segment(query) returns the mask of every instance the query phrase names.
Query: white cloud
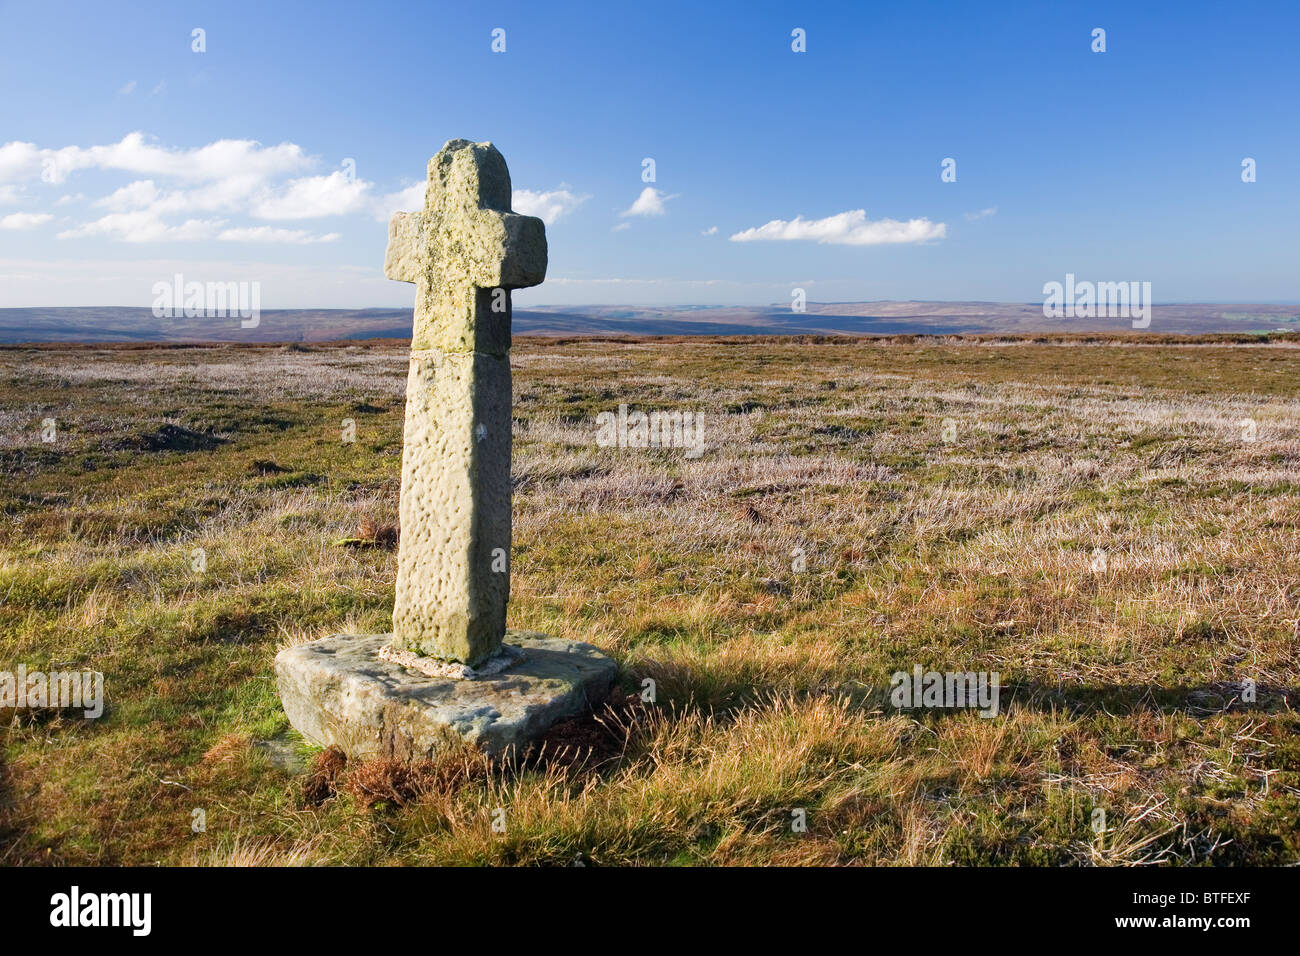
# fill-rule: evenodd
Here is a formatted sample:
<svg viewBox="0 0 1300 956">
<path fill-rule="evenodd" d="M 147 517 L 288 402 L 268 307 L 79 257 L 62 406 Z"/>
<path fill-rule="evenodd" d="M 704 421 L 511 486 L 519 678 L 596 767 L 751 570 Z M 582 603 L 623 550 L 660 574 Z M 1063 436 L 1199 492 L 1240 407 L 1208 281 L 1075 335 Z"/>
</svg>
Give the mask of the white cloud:
<svg viewBox="0 0 1300 956">
<path fill-rule="evenodd" d="M 15 213 L 4 217 L 0 217 L 0 229 L 13 230 L 32 228 L 54 219 L 52 215 L 48 214 L 26 213 Z"/>
<path fill-rule="evenodd" d="M 117 91 L 118 95 L 123 96 L 127 96 L 134 92 L 137 86 L 137 81 L 133 79 L 129 81 Z"/>
<path fill-rule="evenodd" d="M 997 213 L 997 207 L 990 207 L 981 210 L 975 213 L 965 213 L 964 218 L 968 221 L 975 221 L 993 215 Z"/>
<path fill-rule="evenodd" d="M 364 180 L 350 178 L 340 169 L 327 176 L 313 176 L 290 181 L 282 194 L 261 196 L 252 206 L 251 213 L 256 218 L 274 220 L 314 218 L 358 212 L 364 208 L 371 184 Z"/>
<path fill-rule="evenodd" d="M 84 201 L 86 197 L 81 193 L 77 193 L 73 194 L 67 194 L 61 197 L 56 201 L 55 205 L 66 205 L 77 202 Z"/>
<path fill-rule="evenodd" d="M 427 182 L 419 182 L 401 190 L 378 197 L 372 204 L 372 210 L 375 219 L 386 223 L 395 212 L 402 211 L 406 212 L 417 211 L 423 208 Z"/>
<path fill-rule="evenodd" d="M 196 211 L 213 212 L 217 211 L 236 212 L 245 211 L 257 198 L 271 195 L 272 189 L 257 175 L 233 175 L 214 182 L 204 184 L 192 189 L 179 189 L 159 194 L 149 207 L 158 215 Z"/>
<path fill-rule="evenodd" d="M 710 236 L 718 234 L 718 226 L 713 226 L 701 232 L 701 236 Z"/>
<path fill-rule="evenodd" d="M 166 81 L 162 80 L 155 85 L 151 91 L 150 96 L 158 95 L 165 91 L 167 87 Z"/>
<path fill-rule="evenodd" d="M 629 208 L 620 213 L 621 217 L 636 216 L 662 216 L 666 211 L 664 204 L 669 200 L 677 198 L 679 194 L 669 195 L 664 194 L 654 187 L 647 186 Z"/>
<path fill-rule="evenodd" d="M 576 195 L 568 188 L 562 184 L 560 188 L 545 192 L 537 192 L 526 189 L 515 189 L 512 194 L 512 207 L 516 212 L 541 218 L 548 226 L 558 220 L 588 199 L 587 195 Z"/>
<path fill-rule="evenodd" d="M 60 239 L 101 235 L 132 242 L 151 241 L 156 238 L 175 239 L 207 238 L 224 220 L 192 220 L 179 227 L 168 226 L 164 221 L 167 216 L 200 212 L 236 213 L 244 210 L 256 192 L 266 193 L 268 188 L 251 176 L 233 176 L 219 181 L 205 184 L 193 189 L 162 190 L 151 180 L 137 180 L 94 202 L 94 206 L 109 210 L 114 214 L 60 234 Z M 200 221 L 207 224 L 206 234 L 201 234 Z"/>
<path fill-rule="evenodd" d="M 106 215 L 72 226 L 58 233 L 60 239 L 98 237 L 131 242 L 214 240 L 295 243 L 334 241 L 339 233 L 317 234 L 302 230 L 240 225 L 227 219 L 236 216 L 275 222 L 365 213 L 386 221 L 394 210 L 420 209 L 426 184 L 421 182 L 394 193 L 377 196 L 374 184 L 337 170 L 324 175 L 307 175 L 320 162 L 291 142 L 268 148 L 253 140 L 222 140 L 190 149 L 163 147 L 136 131 L 115 144 L 51 149 L 16 141 L 0 145 L 0 203 L 20 201 L 23 182 L 38 179 L 47 184 L 61 183 L 80 170 L 95 169 L 133 173 L 136 179 L 93 202 Z M 550 191 L 516 190 L 513 196 L 516 208 L 554 223 L 587 199 L 564 185 Z M 61 205 L 86 198 L 71 192 L 52 204 Z"/>
<path fill-rule="evenodd" d="M 268 148 L 253 140 L 221 140 L 193 149 L 170 149 L 147 142 L 144 133 L 134 132 L 127 135 L 118 143 L 84 148 L 73 146 L 56 149 L 38 149 L 34 144 L 15 141 L 0 146 L 0 182 L 40 177 L 46 182 L 61 183 L 73 172 L 83 169 L 98 168 L 151 176 L 166 176 L 194 182 L 211 181 L 240 176 L 261 179 L 305 170 L 312 163 L 299 146 L 288 142 Z"/>
<path fill-rule="evenodd" d="M 194 241 L 212 238 L 225 221 L 220 219 L 190 219 L 179 225 L 169 226 L 152 210 L 147 209 L 113 213 L 100 219 L 57 234 L 57 239 L 70 239 L 103 236 L 133 243 L 159 241 Z"/>
<path fill-rule="evenodd" d="M 293 143 L 267 148 L 252 140 L 223 140 L 193 149 L 169 149 L 147 142 L 142 133 L 131 133 L 115 145 L 40 150 L 30 143 L 13 142 L 0 146 L 0 186 L 6 196 L 17 188 L 2 183 L 39 177 L 49 183 L 63 182 L 76 170 L 96 168 L 149 174 L 151 178 L 135 180 L 94 202 L 110 214 L 59 233 L 59 238 L 105 237 L 127 242 L 178 241 L 215 238 L 226 220 L 192 216 L 197 213 L 246 214 L 256 219 L 297 219 L 346 214 L 364 209 L 372 183 L 350 179 L 338 170 L 330 175 L 298 177 L 280 185 L 275 179 L 304 170 L 315 162 Z M 234 236 L 252 241 L 324 241 L 317 237 L 291 230 L 252 231 Z M 179 180 L 180 187 L 161 186 L 159 179 Z M 188 214 L 192 217 L 178 224 L 169 219 Z M 58 201 L 70 202 L 82 197 L 78 194 Z"/>
<path fill-rule="evenodd" d="M 158 200 L 160 193 L 152 180 L 140 180 L 120 188 L 108 196 L 95 201 L 93 205 L 115 211 L 124 211 L 147 207 Z"/>
<path fill-rule="evenodd" d="M 340 234 L 336 232 L 319 236 L 302 230 L 291 230 L 266 226 L 226 229 L 217 236 L 218 240 L 266 243 L 306 244 L 332 242 L 340 238 Z"/>
<path fill-rule="evenodd" d="M 946 223 L 932 223 L 928 218 L 916 218 L 903 222 L 891 219 L 868 221 L 865 210 L 859 209 L 816 220 L 806 220 L 798 215 L 793 221 L 773 220 L 762 226 L 741 231 L 730 236 L 730 240 L 739 242 L 773 240 L 809 240 L 824 244 L 867 245 L 912 243 L 945 238 Z"/>
<path fill-rule="evenodd" d="M 15 141 L 0 146 L 0 182 L 11 182 L 37 175 L 41 167 L 41 151 L 36 148 L 34 144 Z"/>
<path fill-rule="evenodd" d="M 616 232 L 620 232 L 629 229 L 631 224 L 626 222 L 622 222 L 617 224 L 613 227 L 611 231 Z"/>
</svg>

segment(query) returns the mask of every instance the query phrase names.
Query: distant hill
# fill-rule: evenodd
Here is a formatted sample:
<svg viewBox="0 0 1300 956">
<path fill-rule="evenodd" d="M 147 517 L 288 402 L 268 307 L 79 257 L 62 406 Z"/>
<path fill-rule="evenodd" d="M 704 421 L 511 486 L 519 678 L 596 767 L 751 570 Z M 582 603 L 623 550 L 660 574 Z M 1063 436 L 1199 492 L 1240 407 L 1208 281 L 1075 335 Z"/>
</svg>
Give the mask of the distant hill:
<svg viewBox="0 0 1300 956">
<path fill-rule="evenodd" d="M 513 329 L 518 334 L 588 335 L 792 334 L 893 335 L 899 334 L 1131 332 L 1128 319 L 1046 319 L 1040 303 L 882 301 L 847 303 L 808 303 L 806 312 L 794 313 L 789 307 L 699 306 L 651 307 L 610 305 L 541 307 L 513 311 Z M 409 338 L 412 320 L 411 309 L 313 309 L 263 310 L 258 327 L 243 330 L 238 319 L 158 319 L 148 307 L 54 307 L 50 308 L 0 308 L 0 343 L 35 342 L 300 342 L 376 338 Z M 1201 334 L 1217 332 L 1300 331 L 1300 305 L 1181 304 L 1155 306 L 1149 332 L 1167 334 Z"/>
</svg>

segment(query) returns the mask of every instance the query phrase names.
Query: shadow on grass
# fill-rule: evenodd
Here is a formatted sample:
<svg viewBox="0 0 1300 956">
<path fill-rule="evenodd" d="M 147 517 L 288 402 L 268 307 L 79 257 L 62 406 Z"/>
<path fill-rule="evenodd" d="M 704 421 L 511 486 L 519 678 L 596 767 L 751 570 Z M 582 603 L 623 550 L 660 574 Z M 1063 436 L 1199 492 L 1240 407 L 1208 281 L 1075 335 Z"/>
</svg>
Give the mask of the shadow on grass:
<svg viewBox="0 0 1300 956">
<path fill-rule="evenodd" d="M 889 682 L 843 681 L 812 668 L 802 673 L 774 673 L 761 662 L 730 661 L 719 664 L 698 660 L 640 658 L 626 663 L 622 684 L 631 692 L 651 691 L 657 704 L 681 710 L 700 710 L 724 713 L 779 694 L 847 697 L 854 708 L 885 713 L 934 711 L 942 714 L 977 708 L 894 707 Z M 1179 713 L 1199 717 L 1231 712 L 1278 712 L 1291 710 L 1300 698 L 1300 687 L 1257 683 L 1252 689 L 1239 680 L 1165 686 L 1158 684 L 1105 684 L 1062 686 L 1033 681 L 1000 684 L 998 699 L 1001 714 L 1012 708 L 1077 716 L 1096 714 L 1122 716 L 1143 713 Z"/>
<path fill-rule="evenodd" d="M 1264 712 L 1289 710 L 1300 696 L 1300 688 L 1277 685 L 1259 684 L 1253 688 L 1254 700 L 1246 700 L 1247 688 L 1242 682 L 1220 681 L 1203 684 L 1170 686 L 1106 684 L 1066 688 L 1038 683 L 1004 684 L 1000 689 L 1001 706 L 1044 711 L 1058 711 L 1073 715 L 1100 713 L 1118 716 L 1140 713 L 1180 713 L 1195 717 L 1232 712 Z"/>
</svg>

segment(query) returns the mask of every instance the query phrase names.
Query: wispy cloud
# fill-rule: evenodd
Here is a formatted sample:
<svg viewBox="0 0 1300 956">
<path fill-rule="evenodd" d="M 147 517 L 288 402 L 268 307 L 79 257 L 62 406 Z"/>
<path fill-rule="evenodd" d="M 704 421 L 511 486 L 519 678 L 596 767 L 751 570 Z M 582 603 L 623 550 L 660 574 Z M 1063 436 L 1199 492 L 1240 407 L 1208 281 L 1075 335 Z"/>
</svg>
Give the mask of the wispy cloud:
<svg viewBox="0 0 1300 956">
<path fill-rule="evenodd" d="M 654 187 L 646 186 L 630 207 L 620 213 L 620 217 L 639 216 L 660 216 L 666 213 L 665 202 L 678 197 L 679 194 L 666 195 Z"/>
<path fill-rule="evenodd" d="M 973 213 L 969 212 L 964 214 L 964 218 L 968 221 L 975 221 L 987 217 L 995 215 L 998 211 L 997 207 L 989 207 Z"/>
<path fill-rule="evenodd" d="M 793 220 L 773 220 L 762 226 L 741 231 L 730 236 L 730 240 L 738 242 L 791 240 L 814 241 L 821 244 L 870 245 L 917 243 L 946 237 L 946 223 L 933 223 L 927 218 L 915 218 L 904 222 L 892 219 L 868 220 L 864 209 L 848 211 L 822 219 L 808 220 L 798 216 Z"/>
<path fill-rule="evenodd" d="M 716 235 L 719 231 L 717 226 L 712 226 L 707 229 L 702 231 L 701 234 L 703 236 L 709 236 Z"/>
<path fill-rule="evenodd" d="M 137 81 L 133 79 L 129 81 L 116 92 L 120 96 L 127 96 L 133 93 L 137 86 Z"/>
</svg>

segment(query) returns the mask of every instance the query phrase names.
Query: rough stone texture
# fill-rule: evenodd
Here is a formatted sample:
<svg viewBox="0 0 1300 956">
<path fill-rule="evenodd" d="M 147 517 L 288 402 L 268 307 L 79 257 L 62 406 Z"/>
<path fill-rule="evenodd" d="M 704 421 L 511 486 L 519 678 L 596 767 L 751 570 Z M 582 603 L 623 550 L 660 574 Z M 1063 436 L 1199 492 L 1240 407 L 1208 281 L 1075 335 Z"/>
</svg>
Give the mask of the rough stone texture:
<svg viewBox="0 0 1300 956">
<path fill-rule="evenodd" d="M 417 291 L 405 421 L 394 631 L 398 647 L 473 667 L 493 654 L 503 641 L 509 586 L 511 462 L 510 290 L 543 282 L 548 258 L 542 220 L 510 212 L 511 184 L 504 158 L 491 144 L 452 140 L 429 162 L 425 207 L 421 213 L 395 213 L 390 226 L 385 272 L 389 278 L 416 283 Z"/>
<path fill-rule="evenodd" d="M 477 353 L 448 354 L 429 350 L 411 353 L 406 402 L 401 493 L 399 504 L 400 533 L 393 623 L 399 645 L 414 652 L 476 666 L 496 651 L 505 632 L 511 545 L 511 378 L 508 359 Z"/>
<path fill-rule="evenodd" d="M 337 745 L 351 757 L 391 756 L 406 759 L 431 756 L 458 741 L 466 741 L 496 756 L 513 747 L 519 750 L 542 735 L 554 723 L 583 712 L 608 694 L 616 673 L 615 662 L 590 645 L 530 632 L 510 631 L 509 643 L 523 648 L 524 660 L 501 674 L 469 680 L 428 677 L 379 658 L 378 651 L 393 635 L 336 635 L 281 651 L 275 661 L 279 693 L 290 721 L 305 737 L 323 746 Z"/>
<path fill-rule="evenodd" d="M 425 206 L 421 213 L 396 213 L 391 220 L 385 270 L 387 278 L 418 284 L 412 346 L 416 350 L 434 348 L 446 352 L 480 351 L 504 356 L 509 347 L 509 311 L 495 312 L 491 310 L 491 290 L 522 288 L 540 284 L 546 275 L 547 253 L 544 225 L 540 219 L 510 212 L 511 184 L 505 160 L 492 144 L 450 140 L 429 163 Z"/>
</svg>

